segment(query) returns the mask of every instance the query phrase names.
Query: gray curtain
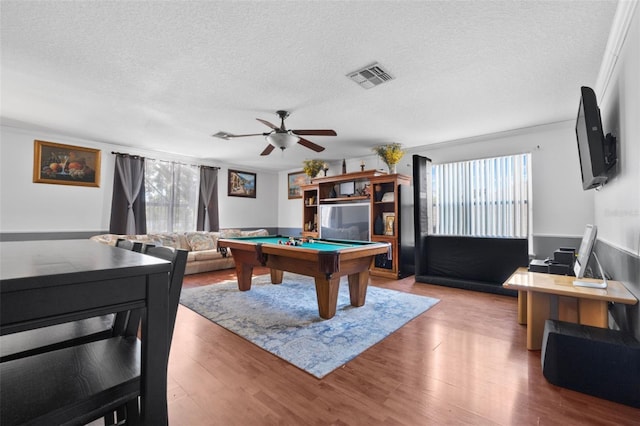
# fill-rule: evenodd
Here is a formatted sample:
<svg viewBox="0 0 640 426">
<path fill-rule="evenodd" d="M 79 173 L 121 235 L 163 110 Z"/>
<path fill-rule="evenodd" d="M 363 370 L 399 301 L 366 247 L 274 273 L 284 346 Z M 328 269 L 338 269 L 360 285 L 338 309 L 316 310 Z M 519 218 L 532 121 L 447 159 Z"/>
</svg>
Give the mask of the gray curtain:
<svg viewBox="0 0 640 426">
<path fill-rule="evenodd" d="M 197 217 L 197 231 L 219 231 L 218 192 L 218 168 L 202 166 L 200 168 L 200 186 Z"/>
<path fill-rule="evenodd" d="M 144 157 L 131 156 L 124 154 L 116 154 L 116 161 L 114 175 L 113 195 L 112 199 L 111 216 L 109 232 L 116 234 L 146 234 L 146 211 L 144 181 Z"/>
</svg>

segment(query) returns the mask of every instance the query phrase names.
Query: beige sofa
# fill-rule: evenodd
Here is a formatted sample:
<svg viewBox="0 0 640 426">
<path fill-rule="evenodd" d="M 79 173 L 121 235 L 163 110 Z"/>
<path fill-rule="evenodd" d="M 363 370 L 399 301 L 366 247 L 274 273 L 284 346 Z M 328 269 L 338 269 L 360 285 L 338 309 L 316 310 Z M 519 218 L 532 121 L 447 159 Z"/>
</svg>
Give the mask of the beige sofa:
<svg viewBox="0 0 640 426">
<path fill-rule="evenodd" d="M 104 244 L 115 246 L 117 240 L 123 238 L 131 241 L 160 246 L 165 246 L 189 251 L 187 259 L 185 274 L 192 274 L 216 270 L 233 268 L 235 264 L 231 255 L 225 250 L 219 251 L 217 244 L 218 238 L 224 238 L 250 236 L 268 236 L 268 231 L 264 229 L 245 231 L 238 229 L 224 229 L 217 232 L 206 232 L 202 231 L 178 233 L 156 233 L 140 235 L 129 235 L 103 234 L 90 237 L 90 239 Z"/>
</svg>

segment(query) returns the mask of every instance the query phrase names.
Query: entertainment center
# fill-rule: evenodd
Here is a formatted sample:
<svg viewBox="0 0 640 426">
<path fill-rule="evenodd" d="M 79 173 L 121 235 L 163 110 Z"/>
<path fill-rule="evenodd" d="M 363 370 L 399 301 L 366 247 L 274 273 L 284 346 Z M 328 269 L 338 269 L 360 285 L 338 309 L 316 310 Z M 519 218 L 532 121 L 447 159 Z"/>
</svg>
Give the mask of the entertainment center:
<svg viewBox="0 0 640 426">
<path fill-rule="evenodd" d="M 400 222 L 400 185 L 410 185 L 411 177 L 400 174 L 391 174 L 378 170 L 367 170 L 362 172 L 346 173 L 335 176 L 319 177 L 313 178 L 310 184 L 301 187 L 303 197 L 303 236 L 313 238 L 327 238 L 351 240 L 364 240 L 389 243 L 391 247 L 391 258 L 384 255 L 377 256 L 370 274 L 397 279 L 400 275 L 400 247 L 401 243 Z"/>
</svg>

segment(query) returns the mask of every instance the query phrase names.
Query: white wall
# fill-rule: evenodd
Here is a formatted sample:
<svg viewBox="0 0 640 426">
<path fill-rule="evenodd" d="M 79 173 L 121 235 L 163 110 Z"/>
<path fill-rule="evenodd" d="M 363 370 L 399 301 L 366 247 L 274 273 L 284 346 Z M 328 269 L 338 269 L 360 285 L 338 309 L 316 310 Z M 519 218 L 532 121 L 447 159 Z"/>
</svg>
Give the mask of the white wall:
<svg viewBox="0 0 640 426">
<path fill-rule="evenodd" d="M 0 130 L 0 190 L 2 199 L 0 205 L 0 232 L 63 232 L 104 230 L 108 228 L 113 180 L 114 159 L 110 153 L 112 147 L 92 141 L 85 141 L 69 138 L 62 138 L 56 135 L 32 132 L 3 126 Z M 100 188 L 33 183 L 34 139 L 93 148 L 101 150 Z"/>
<path fill-rule="evenodd" d="M 278 207 L 276 191 L 278 175 L 274 173 L 209 162 L 162 153 L 136 150 L 127 147 L 74 138 L 50 132 L 5 126 L 0 126 L 0 233 L 34 232 L 95 232 L 108 230 L 113 183 L 114 158 L 113 151 L 142 155 L 152 158 L 221 167 L 219 174 L 219 200 L 220 226 L 224 228 L 239 227 L 277 227 Z M 100 149 L 102 158 L 100 188 L 49 184 L 33 183 L 33 159 L 34 139 Z M 227 196 L 227 172 L 229 167 L 257 173 L 257 199 Z"/>
<path fill-rule="evenodd" d="M 598 227 L 598 238 L 614 246 L 634 254 L 640 257 L 640 7 L 636 7 L 626 38 L 619 55 L 610 81 L 603 93 L 598 93 L 604 131 L 617 134 L 618 162 L 614 177 L 599 191 L 595 194 L 595 222 Z"/>
<path fill-rule="evenodd" d="M 294 172 L 298 172 L 302 171 L 302 163 L 299 168 L 280 172 L 278 179 L 278 197 L 280 208 L 278 215 L 278 226 L 282 228 L 302 228 L 302 199 L 288 199 L 288 174 Z M 328 161 L 329 168 L 326 176 L 336 176 L 342 174 L 342 160 Z M 373 156 L 364 158 L 365 162 L 365 170 L 379 169 L 382 168 L 382 163 Z M 361 158 L 356 159 L 346 159 L 346 168 L 348 173 L 360 171 Z M 318 176 L 324 176 L 322 170 Z"/>
<path fill-rule="evenodd" d="M 239 197 L 228 197 L 227 176 L 227 168 L 221 169 L 219 173 L 219 215 L 221 228 L 243 228 L 266 227 L 277 227 L 279 206 L 278 205 L 278 193 L 279 189 L 277 173 L 254 171 L 242 166 L 230 167 L 243 171 L 256 172 L 256 199 Z"/>
<path fill-rule="evenodd" d="M 416 153 L 430 158 L 434 164 L 531 152 L 532 160 L 532 204 L 533 228 L 532 232 L 534 236 L 562 236 L 581 237 L 586 223 L 593 223 L 593 193 L 582 191 L 577 145 L 573 121 L 558 123 L 479 137 L 424 149 Z M 403 161 L 402 168 L 398 168 L 398 172 L 410 174 Z"/>
<path fill-rule="evenodd" d="M 581 238 L 586 223 L 594 223 L 593 206 L 594 191 L 583 191 L 581 180 L 574 121 L 564 122 L 456 141 L 409 150 L 397 167 L 397 172 L 412 176 L 411 155 L 418 154 L 431 158 L 434 164 L 530 152 L 532 156 L 532 170 L 533 236 L 556 236 Z M 278 222 L 281 227 L 302 227 L 302 211 L 301 200 L 287 200 L 287 173 L 280 173 L 280 201 L 287 207 L 281 210 Z M 374 155 L 363 158 L 365 162 L 365 169 L 385 169 L 384 164 Z M 347 172 L 360 171 L 359 165 L 362 158 L 347 160 Z M 341 174 L 341 161 L 331 164 L 329 175 Z M 576 114 L 580 90 L 576 90 Z"/>
</svg>

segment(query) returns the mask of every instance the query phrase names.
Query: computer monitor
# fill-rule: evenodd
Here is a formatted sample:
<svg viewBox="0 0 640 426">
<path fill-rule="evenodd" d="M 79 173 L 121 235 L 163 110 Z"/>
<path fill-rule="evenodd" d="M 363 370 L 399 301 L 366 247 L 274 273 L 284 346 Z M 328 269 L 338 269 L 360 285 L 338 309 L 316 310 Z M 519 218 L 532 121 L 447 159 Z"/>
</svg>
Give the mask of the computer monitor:
<svg viewBox="0 0 640 426">
<path fill-rule="evenodd" d="M 578 256 L 574 265 L 574 272 L 577 279 L 583 278 L 590 257 L 592 252 L 597 233 L 597 226 L 589 224 L 586 227 L 578 252 Z"/>
<path fill-rule="evenodd" d="M 587 225 L 581 243 L 578 253 L 578 256 L 574 265 L 574 270 L 577 280 L 573 281 L 574 286 L 603 289 L 607 288 L 608 284 L 605 273 L 593 249 L 597 233 L 597 227 L 594 225 Z M 584 276 L 588 262 L 590 258 L 591 254 L 593 254 L 595 260 L 602 278 L 603 282 L 580 281 Z"/>
</svg>

